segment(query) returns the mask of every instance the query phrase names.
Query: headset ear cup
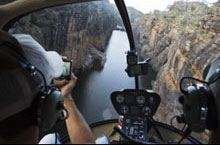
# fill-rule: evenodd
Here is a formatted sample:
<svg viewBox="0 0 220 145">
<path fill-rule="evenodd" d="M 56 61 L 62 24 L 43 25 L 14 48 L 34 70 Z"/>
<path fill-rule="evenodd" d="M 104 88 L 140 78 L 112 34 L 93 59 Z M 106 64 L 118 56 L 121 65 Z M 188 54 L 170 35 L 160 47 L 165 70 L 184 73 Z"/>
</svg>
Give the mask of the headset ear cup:
<svg viewBox="0 0 220 145">
<path fill-rule="evenodd" d="M 63 109 L 60 106 L 60 104 L 63 104 L 64 100 L 64 98 L 60 91 L 56 91 L 58 90 L 54 91 L 44 99 L 41 105 L 41 112 L 40 121 L 41 119 L 40 127 L 44 130 L 46 131 L 52 128 L 57 122 L 62 114 Z"/>
<path fill-rule="evenodd" d="M 218 128 L 218 124 L 217 111 L 216 104 L 214 98 L 214 97 L 211 91 L 209 89 L 208 102 L 208 109 L 209 107 L 208 114 L 207 125 L 207 129 L 212 130 L 214 130 Z"/>
<path fill-rule="evenodd" d="M 30 108 L 30 112 L 32 112 L 32 124 L 35 126 L 39 127 L 40 123 L 40 119 L 39 112 L 40 114 L 39 107 L 40 102 L 39 104 L 40 99 L 41 98 L 37 97 L 36 98 L 33 102 L 32 106 Z"/>
<path fill-rule="evenodd" d="M 201 105 L 200 102 L 201 98 L 199 88 L 197 85 L 194 85 L 187 88 L 188 96 L 185 96 L 184 103 L 184 107 L 183 107 L 185 118 L 186 123 L 192 130 L 193 131 L 199 133 L 203 132 L 205 130 L 206 122 L 203 124 L 201 124 L 201 115 L 200 110 Z"/>
</svg>

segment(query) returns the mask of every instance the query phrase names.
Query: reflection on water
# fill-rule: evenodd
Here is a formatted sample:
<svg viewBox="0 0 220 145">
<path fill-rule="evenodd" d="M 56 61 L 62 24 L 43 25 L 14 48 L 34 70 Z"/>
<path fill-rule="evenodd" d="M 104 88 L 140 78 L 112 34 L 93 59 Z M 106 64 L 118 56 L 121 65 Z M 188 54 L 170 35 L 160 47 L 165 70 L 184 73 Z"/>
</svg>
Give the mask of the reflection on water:
<svg viewBox="0 0 220 145">
<path fill-rule="evenodd" d="M 129 44 L 126 32 L 114 31 L 111 38 L 106 52 L 107 56 L 107 61 L 104 68 L 101 72 L 93 71 L 85 72 L 80 75 L 78 82 L 73 95 L 77 105 L 82 113 L 86 119 L 89 124 L 94 123 L 100 121 L 111 119 L 115 119 L 119 117 L 118 116 L 113 107 L 110 100 L 110 94 L 114 91 L 125 89 L 131 89 L 135 88 L 135 83 L 133 78 L 129 78 L 125 72 L 126 65 L 126 56 L 125 52 L 129 50 Z M 150 76 L 142 77 L 141 82 L 141 88 L 151 89 L 151 80 L 156 77 L 156 72 L 152 70 L 149 71 Z"/>
</svg>

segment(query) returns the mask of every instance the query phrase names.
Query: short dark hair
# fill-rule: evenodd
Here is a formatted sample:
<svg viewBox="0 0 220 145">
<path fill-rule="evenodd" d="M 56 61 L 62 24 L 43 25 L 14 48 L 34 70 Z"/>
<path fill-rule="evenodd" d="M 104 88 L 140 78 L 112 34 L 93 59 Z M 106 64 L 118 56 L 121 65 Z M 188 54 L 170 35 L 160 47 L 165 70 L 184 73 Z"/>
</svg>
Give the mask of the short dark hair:
<svg viewBox="0 0 220 145">
<path fill-rule="evenodd" d="M 13 96 L 17 96 L 17 97 L 19 101 L 19 97 L 23 97 L 23 95 L 28 95 L 26 94 L 30 92 L 32 93 L 30 97 L 34 98 L 32 104 L 30 107 L 17 113 L 12 116 L 10 116 L 4 120 L 0 122 L 0 135 L 3 139 L 8 140 L 15 138 L 20 134 L 26 130 L 24 129 L 26 129 L 34 125 L 36 117 L 37 104 L 36 99 L 37 101 L 37 96 L 39 92 L 39 84 L 35 82 L 31 76 L 26 74 L 22 68 L 16 63 L 14 62 L 19 61 L 8 55 L 8 56 L 5 54 L 0 52 L 0 94 L 0 99 L 5 102 L 5 105 L 11 101 L 10 98 Z M 2 107 L 4 106 L 0 106 L 0 108 Z"/>
<path fill-rule="evenodd" d="M 0 135 L 3 139 L 8 140 L 15 138 L 20 134 L 26 130 L 24 129 L 26 129 L 36 124 L 37 112 L 36 114 L 37 108 L 37 102 L 35 101 L 37 97 L 38 96 L 36 96 L 30 107 L 12 116 L 11 116 L 0 122 Z M 28 88 L 24 86 L 30 85 L 29 83 L 25 85 L 26 81 L 22 79 L 21 74 L 20 73 L 14 74 L 14 72 L 4 72 L 5 75 L 1 77 L 2 73 L 0 70 L 0 78 L 3 77 L 4 77 L 4 81 L 8 79 L 9 82 L 1 81 L 0 82 L 0 86 L 1 96 L 10 95 L 16 95 L 18 98 L 23 96 L 22 95 L 26 92 L 18 91 L 21 89 L 29 89 L 32 87 Z M 5 105 L 11 101 L 9 96 L 8 100 L 4 99 L 5 103 Z M 14 85 L 10 86 L 10 81 L 11 79 L 16 79 L 14 80 L 13 80 L 13 84 Z M 37 93 L 32 95 L 36 95 L 39 93 L 35 92 Z M 22 86 L 18 86 L 22 84 L 24 85 Z M 8 78 L 7 77 L 7 76 L 11 78 L 10 79 Z M 18 78 L 21 77 L 20 79 Z M 3 80 L 3 79 L 0 79 L 1 80 Z"/>
<path fill-rule="evenodd" d="M 14 139 L 24 132 L 25 131 L 32 126 L 37 125 L 37 104 L 38 104 L 37 100 L 37 96 L 36 96 L 32 103 L 32 105 L 28 108 L 11 116 L 0 122 L 0 137 L 1 137 L 5 140 L 9 140 Z M 2 91 L 1 97 L 3 95 L 8 95 L 5 93 L 10 92 L 10 95 L 15 95 L 19 97 L 22 97 L 23 93 L 21 90 L 19 93 L 19 89 L 29 89 L 32 87 L 28 88 L 25 88 L 26 85 L 22 86 L 17 86 L 20 85 L 22 81 L 22 84 L 26 83 L 21 76 L 20 81 L 18 78 L 22 75 L 20 74 L 13 74 L 13 72 L 9 72 L 11 73 L 8 73 L 8 77 L 12 77 L 8 80 L 10 81 L 10 79 L 14 79 L 14 77 L 18 79 L 19 80 L 13 81 L 14 85 L 10 87 L 7 88 L 6 86 L 7 82 L 1 82 L 0 80 L 0 91 Z M 10 102 L 10 99 L 6 100 L 4 100 L 7 106 L 7 102 Z M 0 78 L 2 77 L 0 71 Z M 33 95 L 37 95 L 39 93 L 35 92 L 37 93 Z M 5 86 L 3 88 L 4 84 L 1 83 L 5 83 Z M 13 88 L 13 86 L 15 87 L 17 88 Z M 3 76 L 6 77 L 6 75 Z M 7 80 L 7 78 L 4 79 Z M 30 83 L 26 84 L 29 85 L 29 84 Z M 21 82 L 16 82 L 19 81 Z"/>
<path fill-rule="evenodd" d="M 31 111 L 33 109 L 27 109 L 13 116 L 8 118 L 0 123 L 0 136 L 5 140 L 10 140 L 15 138 L 19 135 L 23 133 L 25 130 L 26 129 L 34 125 L 32 121 L 34 116 Z"/>
</svg>

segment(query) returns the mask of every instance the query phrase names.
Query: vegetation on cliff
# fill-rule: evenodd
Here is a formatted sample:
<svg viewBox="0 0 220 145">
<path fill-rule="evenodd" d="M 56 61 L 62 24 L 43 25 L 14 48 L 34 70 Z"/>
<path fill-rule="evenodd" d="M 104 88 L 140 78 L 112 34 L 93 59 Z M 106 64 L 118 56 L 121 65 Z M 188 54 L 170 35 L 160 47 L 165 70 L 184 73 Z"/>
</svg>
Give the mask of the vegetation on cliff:
<svg viewBox="0 0 220 145">
<path fill-rule="evenodd" d="M 178 101 L 178 97 L 180 96 L 179 83 L 181 78 L 185 76 L 202 79 L 203 72 L 207 65 L 213 61 L 219 55 L 220 49 L 220 1 L 211 7 L 209 7 L 203 3 L 195 2 L 175 2 L 174 5 L 170 6 L 169 11 L 162 12 L 158 11 L 146 15 L 140 19 L 133 22 L 134 30 L 138 48 L 143 57 L 148 57 L 152 58 L 152 65 L 158 72 L 157 79 L 153 85 L 155 91 L 159 93 L 162 97 L 162 103 L 157 115 L 157 119 L 166 123 L 169 123 L 170 119 L 182 111 L 182 109 Z M 208 140 L 203 135 L 203 139 Z"/>
<path fill-rule="evenodd" d="M 10 31 L 12 33 L 24 33 L 29 34 L 35 38 L 39 42 L 48 50 L 55 50 L 61 54 L 73 59 L 73 64 L 75 72 L 79 71 L 80 69 L 84 70 L 93 68 L 98 69 L 103 66 L 106 60 L 106 57 L 104 52 L 110 36 L 113 30 L 118 24 L 118 18 L 111 4 L 107 1 L 101 1 L 99 2 L 91 2 L 83 3 L 61 6 L 50 8 L 36 12 L 24 17 L 18 21 Z"/>
</svg>

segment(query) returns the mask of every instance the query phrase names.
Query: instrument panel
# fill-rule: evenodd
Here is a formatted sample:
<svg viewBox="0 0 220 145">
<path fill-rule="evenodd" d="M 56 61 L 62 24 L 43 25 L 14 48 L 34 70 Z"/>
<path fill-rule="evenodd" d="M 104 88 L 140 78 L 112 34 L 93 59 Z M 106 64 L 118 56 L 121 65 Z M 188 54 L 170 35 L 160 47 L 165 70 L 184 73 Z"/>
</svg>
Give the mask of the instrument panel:
<svg viewBox="0 0 220 145">
<path fill-rule="evenodd" d="M 118 114 L 127 117 L 144 117 L 154 116 L 160 104 L 161 100 L 160 96 L 152 91 L 146 90 L 124 90 L 122 91 L 114 92 L 111 94 L 111 98 L 113 105 L 115 108 Z"/>
</svg>

